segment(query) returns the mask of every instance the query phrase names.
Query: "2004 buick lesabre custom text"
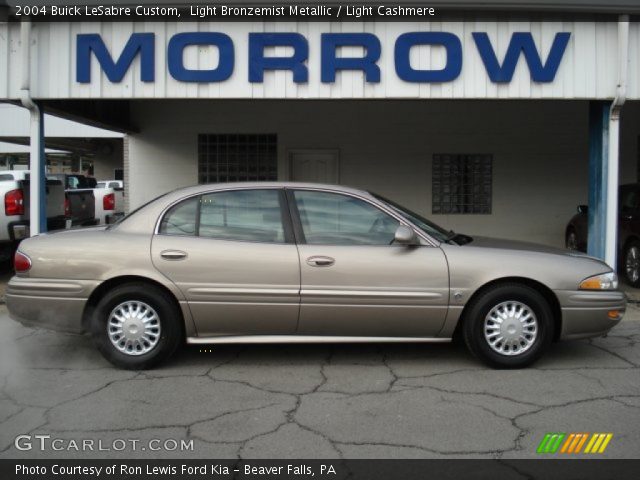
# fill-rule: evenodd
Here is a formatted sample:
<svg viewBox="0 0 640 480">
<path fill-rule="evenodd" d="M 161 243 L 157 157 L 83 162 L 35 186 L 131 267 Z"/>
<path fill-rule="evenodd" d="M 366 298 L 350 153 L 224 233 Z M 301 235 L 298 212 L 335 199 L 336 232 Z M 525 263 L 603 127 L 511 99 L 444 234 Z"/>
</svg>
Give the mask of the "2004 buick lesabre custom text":
<svg viewBox="0 0 640 480">
<path fill-rule="evenodd" d="M 553 340 L 602 336 L 620 321 L 626 306 L 624 294 L 617 290 L 617 277 L 607 264 L 583 254 L 525 243 L 468 236 L 447 231 L 403 207 L 370 192 L 335 186 L 288 183 L 243 183 L 193 186 L 163 195 L 110 226 L 41 235 L 22 242 L 15 258 L 16 275 L 10 280 L 5 298 L 12 317 L 24 323 L 74 332 L 90 331 L 99 351 L 112 363 L 122 368 L 149 368 L 171 355 L 182 343 L 331 342 L 444 342 L 459 334 L 474 354 L 493 367 L 523 367 L 538 359 Z"/>
</svg>

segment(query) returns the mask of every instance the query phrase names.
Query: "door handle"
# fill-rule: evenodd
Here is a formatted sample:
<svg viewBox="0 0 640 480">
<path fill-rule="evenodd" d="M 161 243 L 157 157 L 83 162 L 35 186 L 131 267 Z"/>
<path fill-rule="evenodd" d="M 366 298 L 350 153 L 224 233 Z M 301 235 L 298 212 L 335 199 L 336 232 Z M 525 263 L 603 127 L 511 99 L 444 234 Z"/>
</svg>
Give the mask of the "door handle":
<svg viewBox="0 0 640 480">
<path fill-rule="evenodd" d="M 160 253 L 161 257 L 167 260 L 181 260 L 186 258 L 187 257 L 187 253 L 183 251 L 177 250 L 165 250 Z"/>
<path fill-rule="evenodd" d="M 335 263 L 335 259 L 327 256 L 313 256 L 306 259 L 308 265 L 316 267 L 326 267 L 331 266 Z"/>
</svg>

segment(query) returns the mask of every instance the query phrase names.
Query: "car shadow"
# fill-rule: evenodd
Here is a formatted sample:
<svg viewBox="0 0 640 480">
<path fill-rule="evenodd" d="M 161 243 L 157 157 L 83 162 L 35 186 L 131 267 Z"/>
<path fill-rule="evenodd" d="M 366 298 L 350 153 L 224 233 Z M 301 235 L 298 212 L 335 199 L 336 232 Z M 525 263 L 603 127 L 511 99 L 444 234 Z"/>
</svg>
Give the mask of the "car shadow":
<svg viewBox="0 0 640 480">
<path fill-rule="evenodd" d="M 418 343 L 408 343 L 390 344 L 342 343 L 334 344 L 249 344 L 227 345 L 187 345 L 179 350 L 173 358 L 166 363 L 167 367 L 179 367 L 183 365 L 225 365 L 233 363 L 271 365 L 304 365 L 324 363 L 365 365 L 382 364 L 389 360 L 422 361 L 466 363 L 477 363 L 464 346 L 454 343 L 436 343 L 432 344 Z"/>
</svg>

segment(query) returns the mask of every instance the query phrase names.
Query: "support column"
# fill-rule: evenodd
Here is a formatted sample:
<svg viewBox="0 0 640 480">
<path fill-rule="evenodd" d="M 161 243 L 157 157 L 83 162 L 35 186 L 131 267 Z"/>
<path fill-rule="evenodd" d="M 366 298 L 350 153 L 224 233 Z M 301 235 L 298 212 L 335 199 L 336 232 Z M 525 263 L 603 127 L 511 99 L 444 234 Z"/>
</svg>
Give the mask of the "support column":
<svg viewBox="0 0 640 480">
<path fill-rule="evenodd" d="M 39 106 L 30 110 L 30 202 L 29 208 L 30 216 L 30 235 L 34 236 L 47 231 L 46 196 L 46 161 L 44 143 L 44 115 L 41 107 Z"/>
<path fill-rule="evenodd" d="M 588 254 L 603 260 L 616 271 L 617 269 L 618 188 L 619 162 L 619 109 L 612 109 L 609 101 L 592 101 L 590 105 L 589 118 L 589 199 L 588 222 Z"/>
<path fill-rule="evenodd" d="M 619 149 L 620 115 L 621 107 L 614 104 L 610 108 L 608 133 L 609 133 L 607 170 L 607 175 L 605 180 L 607 184 L 607 194 L 605 224 L 605 262 L 617 271 L 618 234 L 619 208 Z"/>
<path fill-rule="evenodd" d="M 606 221 L 607 202 L 608 176 L 609 134 L 608 130 L 609 124 L 610 106 L 609 102 L 601 101 L 591 101 L 589 111 L 589 184 L 588 235 L 588 255 L 604 259 L 605 255 Z"/>
</svg>

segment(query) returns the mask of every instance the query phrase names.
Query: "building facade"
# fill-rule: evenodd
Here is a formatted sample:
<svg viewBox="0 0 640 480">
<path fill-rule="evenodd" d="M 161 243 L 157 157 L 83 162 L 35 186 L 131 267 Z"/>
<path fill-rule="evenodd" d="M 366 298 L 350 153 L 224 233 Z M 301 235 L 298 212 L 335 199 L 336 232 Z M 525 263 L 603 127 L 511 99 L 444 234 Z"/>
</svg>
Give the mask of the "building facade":
<svg viewBox="0 0 640 480">
<path fill-rule="evenodd" d="M 274 179 L 346 184 L 372 190 L 407 206 L 447 228 L 466 233 L 564 245 L 566 224 L 579 204 L 590 204 L 591 229 L 597 254 L 605 258 L 608 231 L 614 223 L 617 183 L 637 182 L 640 153 L 640 29 L 633 1 L 594 17 L 605 5 L 567 5 L 563 12 L 546 11 L 543 16 L 523 14 L 515 1 L 495 13 L 483 11 L 441 21 L 310 22 L 292 21 L 33 22 L 25 33 L 24 21 L 0 24 L 0 99 L 19 101 L 26 92 L 44 109 L 125 131 L 124 163 L 128 208 L 133 208 L 168 190 L 198 183 Z"/>
</svg>

